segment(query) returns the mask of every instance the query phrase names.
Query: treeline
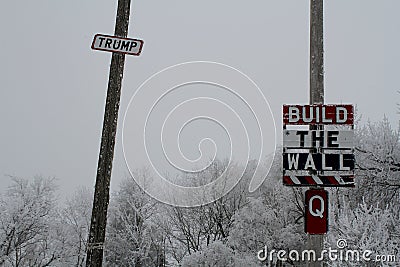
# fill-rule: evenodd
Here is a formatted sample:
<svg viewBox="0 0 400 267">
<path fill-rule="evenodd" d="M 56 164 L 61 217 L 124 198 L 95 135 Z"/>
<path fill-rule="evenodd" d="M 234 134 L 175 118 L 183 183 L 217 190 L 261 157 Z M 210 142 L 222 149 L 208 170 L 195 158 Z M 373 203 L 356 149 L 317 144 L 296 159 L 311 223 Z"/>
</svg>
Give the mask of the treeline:
<svg viewBox="0 0 400 267">
<path fill-rule="evenodd" d="M 265 247 L 271 250 L 301 250 L 305 248 L 306 238 L 304 231 L 304 189 L 287 188 L 282 185 L 281 153 L 278 152 L 269 176 L 254 194 L 248 194 L 248 184 L 254 170 L 254 162 L 250 162 L 239 184 L 228 194 L 210 204 L 194 208 L 179 208 L 159 203 L 144 193 L 131 178 L 126 178 L 122 183 L 119 190 L 113 193 L 110 203 L 104 261 L 106 266 L 301 266 L 301 262 L 291 261 L 281 262 L 276 259 L 261 261 L 257 258 L 257 252 Z M 360 250 L 369 250 L 382 255 L 394 255 L 400 261 L 400 160 L 399 131 L 392 128 L 388 120 L 377 123 L 370 123 L 356 128 L 356 187 L 349 189 L 328 188 L 330 195 L 330 230 L 326 237 L 325 246 L 334 248 L 338 239 L 345 239 L 349 248 Z M 0 266 L 85 266 L 87 238 L 91 212 L 92 194 L 90 190 L 80 189 L 63 204 L 56 202 L 57 187 L 54 179 L 37 177 L 30 180 L 14 178 L 12 184 L 0 199 Z M 215 179 L 227 168 L 234 173 L 236 166 L 228 166 L 225 161 L 216 161 L 210 168 L 199 174 L 179 178 L 185 180 L 206 182 Z M 329 266 L 357 266 L 355 262 L 328 261 Z M 145 179 L 151 179 L 149 171 L 143 170 L 134 174 Z M 377 266 L 377 262 L 368 262 L 362 266 Z"/>
</svg>

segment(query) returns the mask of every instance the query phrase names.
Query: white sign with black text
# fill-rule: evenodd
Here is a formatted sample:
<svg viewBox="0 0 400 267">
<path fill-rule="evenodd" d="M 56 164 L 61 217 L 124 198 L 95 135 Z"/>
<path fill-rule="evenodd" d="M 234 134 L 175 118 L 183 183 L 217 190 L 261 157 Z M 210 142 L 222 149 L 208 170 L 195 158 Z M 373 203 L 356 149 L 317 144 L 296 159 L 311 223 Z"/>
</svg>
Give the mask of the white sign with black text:
<svg viewBox="0 0 400 267">
<path fill-rule="evenodd" d="M 338 149 L 352 149 L 354 145 L 354 132 L 350 130 L 327 130 L 323 131 L 319 130 L 283 130 L 283 147 L 288 148 L 315 148 Z"/>
<path fill-rule="evenodd" d="M 105 35 L 101 34 L 96 34 L 94 37 L 91 48 L 95 50 L 99 50 L 104 51 L 120 53 L 139 56 L 141 52 L 143 45 L 144 41 L 142 40 L 126 38 L 114 36 Z"/>
</svg>

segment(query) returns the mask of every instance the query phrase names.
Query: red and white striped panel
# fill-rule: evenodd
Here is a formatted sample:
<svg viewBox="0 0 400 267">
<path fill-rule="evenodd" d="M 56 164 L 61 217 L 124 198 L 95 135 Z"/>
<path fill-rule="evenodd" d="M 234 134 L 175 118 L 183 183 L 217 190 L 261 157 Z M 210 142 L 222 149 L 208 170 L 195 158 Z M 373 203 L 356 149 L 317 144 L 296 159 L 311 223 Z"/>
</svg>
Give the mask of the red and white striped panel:
<svg viewBox="0 0 400 267">
<path fill-rule="evenodd" d="M 354 175 L 330 175 L 326 176 L 316 175 L 304 175 L 300 176 L 296 175 L 283 175 L 283 184 L 287 186 L 312 186 L 335 187 L 355 187 L 354 180 Z"/>
</svg>

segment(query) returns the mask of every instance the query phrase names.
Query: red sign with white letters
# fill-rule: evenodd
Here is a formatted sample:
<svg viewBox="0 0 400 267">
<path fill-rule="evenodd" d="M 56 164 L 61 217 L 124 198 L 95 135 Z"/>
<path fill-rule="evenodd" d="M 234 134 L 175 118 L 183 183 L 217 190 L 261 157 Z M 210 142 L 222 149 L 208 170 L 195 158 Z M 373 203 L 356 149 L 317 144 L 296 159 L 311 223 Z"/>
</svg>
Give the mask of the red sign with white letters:
<svg viewBox="0 0 400 267">
<path fill-rule="evenodd" d="M 351 125 L 354 123 L 354 118 L 353 105 L 283 105 L 283 123 L 287 125 L 309 125 L 322 124 Z"/>
<path fill-rule="evenodd" d="M 323 234 L 327 233 L 328 229 L 328 191 L 321 189 L 308 189 L 305 194 L 305 232 L 309 234 Z"/>
</svg>

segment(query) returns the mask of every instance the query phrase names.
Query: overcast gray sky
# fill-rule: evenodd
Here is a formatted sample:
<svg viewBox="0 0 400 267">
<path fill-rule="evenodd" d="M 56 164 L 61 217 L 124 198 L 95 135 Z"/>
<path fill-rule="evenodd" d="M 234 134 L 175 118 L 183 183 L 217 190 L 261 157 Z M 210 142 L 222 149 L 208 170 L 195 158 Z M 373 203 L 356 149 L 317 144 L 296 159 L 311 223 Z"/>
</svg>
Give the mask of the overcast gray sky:
<svg viewBox="0 0 400 267">
<path fill-rule="evenodd" d="M 0 5 L 0 31 L 1 35 L 0 58 L 0 106 L 1 120 L 0 143 L 0 185 L 3 189 L 10 181 L 7 175 L 29 178 L 35 175 L 53 176 L 59 179 L 60 190 L 66 195 L 79 185 L 94 187 L 111 53 L 90 50 L 92 38 L 96 33 L 113 34 L 117 0 L 57 1 L 53 0 L 19 1 L 4 0 Z M 256 82 L 270 103 L 273 114 L 277 122 L 279 139 L 281 124 L 281 105 L 286 104 L 307 104 L 308 98 L 309 0 L 202 1 L 155 0 L 137 1 L 132 0 L 129 36 L 145 40 L 141 57 L 127 56 L 123 86 L 112 185 L 113 190 L 127 171 L 123 157 L 121 137 L 122 119 L 131 97 L 140 85 L 153 74 L 169 66 L 187 61 L 200 60 L 220 62 L 239 69 Z M 399 18 L 400 0 L 336 0 L 325 2 L 325 91 L 327 103 L 354 103 L 365 119 L 378 121 L 385 115 L 396 125 L 398 118 L 396 103 L 400 102 L 399 64 L 400 56 Z"/>
</svg>

